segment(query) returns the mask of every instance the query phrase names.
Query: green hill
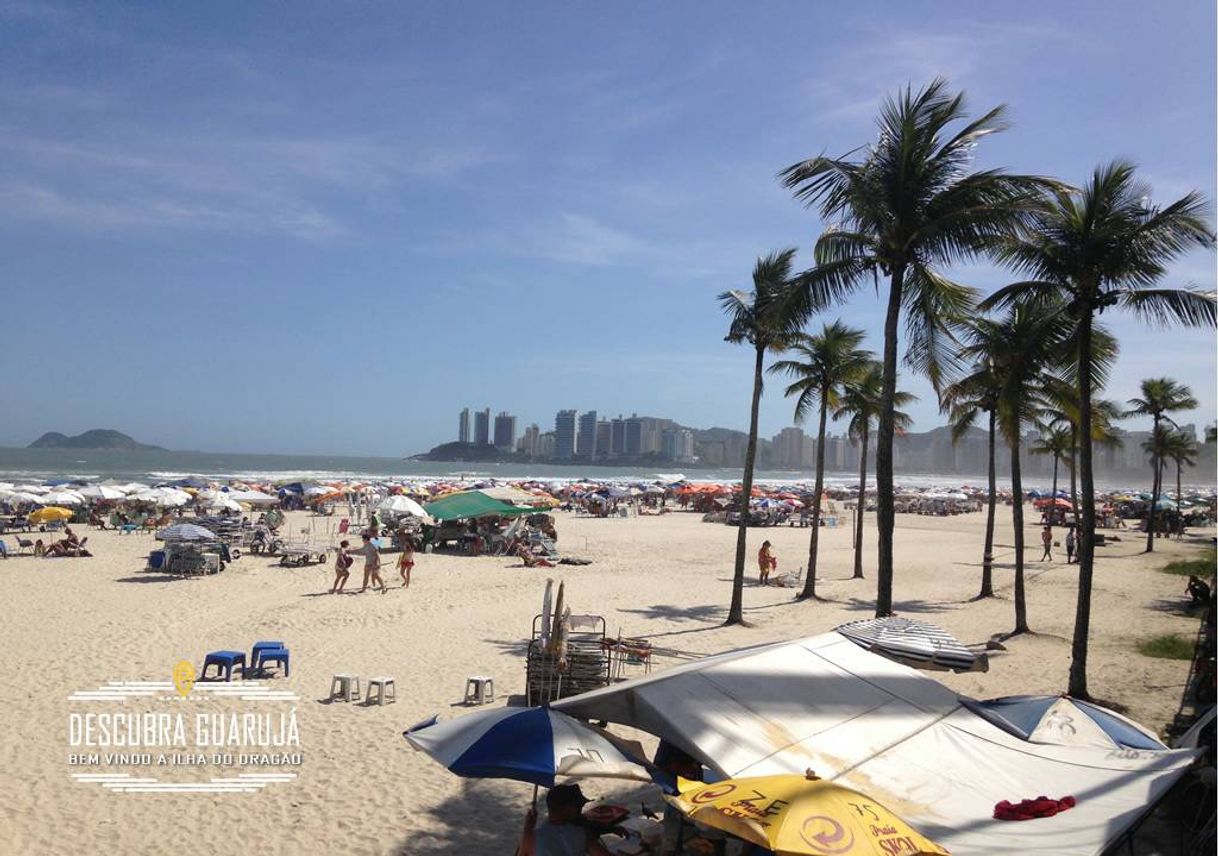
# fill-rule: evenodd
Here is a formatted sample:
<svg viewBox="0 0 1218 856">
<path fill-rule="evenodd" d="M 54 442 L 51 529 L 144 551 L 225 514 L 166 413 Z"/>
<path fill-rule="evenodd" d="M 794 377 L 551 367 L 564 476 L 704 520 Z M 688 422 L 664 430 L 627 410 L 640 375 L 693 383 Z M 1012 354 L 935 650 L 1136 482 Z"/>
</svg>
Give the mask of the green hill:
<svg viewBox="0 0 1218 856">
<path fill-rule="evenodd" d="M 162 447 L 140 443 L 124 433 L 110 429 L 93 429 L 71 437 L 58 432 L 48 432 L 44 434 L 27 447 L 33 449 L 66 449 L 132 451 L 166 451 Z"/>
</svg>

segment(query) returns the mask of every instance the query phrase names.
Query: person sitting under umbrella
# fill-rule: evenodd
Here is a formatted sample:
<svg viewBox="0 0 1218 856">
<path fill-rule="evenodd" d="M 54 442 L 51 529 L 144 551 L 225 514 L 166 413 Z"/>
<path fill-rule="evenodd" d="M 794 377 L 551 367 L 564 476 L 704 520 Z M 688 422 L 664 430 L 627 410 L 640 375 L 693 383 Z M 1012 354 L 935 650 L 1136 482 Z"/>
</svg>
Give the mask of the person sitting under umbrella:
<svg viewBox="0 0 1218 856">
<path fill-rule="evenodd" d="M 518 850 L 520 856 L 609 856 L 609 852 L 600 842 L 595 832 L 585 824 L 582 813 L 584 805 L 589 801 L 583 794 L 579 786 L 574 784 L 553 786 L 546 794 L 547 820 L 538 825 L 536 809 L 531 807 L 526 815 L 525 825 Z"/>
</svg>

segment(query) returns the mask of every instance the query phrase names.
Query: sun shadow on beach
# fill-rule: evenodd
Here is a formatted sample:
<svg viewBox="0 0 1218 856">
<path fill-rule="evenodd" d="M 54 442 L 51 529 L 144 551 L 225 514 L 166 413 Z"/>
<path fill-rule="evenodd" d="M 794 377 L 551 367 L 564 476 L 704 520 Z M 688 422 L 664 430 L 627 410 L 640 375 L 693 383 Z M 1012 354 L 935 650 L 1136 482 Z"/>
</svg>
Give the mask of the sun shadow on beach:
<svg viewBox="0 0 1218 856">
<path fill-rule="evenodd" d="M 968 601 L 951 602 L 943 601 L 927 601 L 917 599 L 904 601 L 894 602 L 893 607 L 893 613 L 897 615 L 908 613 L 934 613 L 955 610 Z M 852 598 L 848 601 L 841 602 L 848 611 L 875 611 L 875 601 L 858 598 Z"/>
<path fill-rule="evenodd" d="M 710 604 L 687 606 L 680 606 L 668 604 L 654 604 L 647 607 L 628 609 L 619 609 L 617 612 L 640 615 L 650 620 L 663 620 L 680 622 L 691 621 L 710 621 L 723 618 L 725 611 L 722 606 Z"/>
<path fill-rule="evenodd" d="M 522 657 L 527 656 L 530 641 L 526 639 L 513 640 L 484 639 L 481 641 L 495 646 L 502 652 L 513 656 Z"/>
<path fill-rule="evenodd" d="M 460 794 L 424 811 L 434 823 L 398 844 L 392 852 L 395 856 L 438 856 L 459 853 L 510 853 L 517 840 L 532 796 L 532 787 L 523 784 L 470 780 L 462 780 Z"/>
<path fill-rule="evenodd" d="M 184 575 L 172 574 L 155 574 L 151 575 L 145 574 L 146 575 L 117 578 L 115 582 L 130 583 L 155 583 L 177 581 L 190 578 Z"/>
</svg>

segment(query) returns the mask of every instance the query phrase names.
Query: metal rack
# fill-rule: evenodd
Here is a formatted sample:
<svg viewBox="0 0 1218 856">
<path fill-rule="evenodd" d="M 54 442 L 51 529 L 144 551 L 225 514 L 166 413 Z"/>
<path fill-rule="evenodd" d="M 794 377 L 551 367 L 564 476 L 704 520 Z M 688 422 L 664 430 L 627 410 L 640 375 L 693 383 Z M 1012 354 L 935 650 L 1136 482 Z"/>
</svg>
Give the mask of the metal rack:
<svg viewBox="0 0 1218 856">
<path fill-rule="evenodd" d="M 606 645 L 605 622 L 603 616 L 573 616 L 580 620 L 568 634 L 565 657 L 560 658 L 558 647 L 543 641 L 542 615 L 537 615 L 534 619 L 526 660 L 526 703 L 531 706 L 546 703 L 605 686 L 610 683 L 612 659 Z"/>
</svg>

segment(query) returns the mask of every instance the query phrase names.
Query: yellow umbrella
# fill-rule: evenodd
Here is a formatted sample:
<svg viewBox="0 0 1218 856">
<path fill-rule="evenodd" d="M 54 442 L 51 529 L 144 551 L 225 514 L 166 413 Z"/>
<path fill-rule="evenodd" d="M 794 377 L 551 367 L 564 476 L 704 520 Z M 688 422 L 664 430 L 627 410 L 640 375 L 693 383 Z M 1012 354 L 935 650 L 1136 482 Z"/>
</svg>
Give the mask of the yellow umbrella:
<svg viewBox="0 0 1218 856">
<path fill-rule="evenodd" d="M 949 851 L 925 837 L 872 798 L 837 784 L 810 776 L 784 775 L 730 779 L 708 784 L 678 779 L 679 795 L 665 797 L 691 819 L 773 851 L 778 856 L 943 856 Z"/>
<path fill-rule="evenodd" d="M 55 506 L 51 506 L 36 510 L 30 514 L 28 518 L 30 522 L 39 524 L 54 521 L 62 521 L 72 518 L 74 512 L 66 508 Z"/>
</svg>

